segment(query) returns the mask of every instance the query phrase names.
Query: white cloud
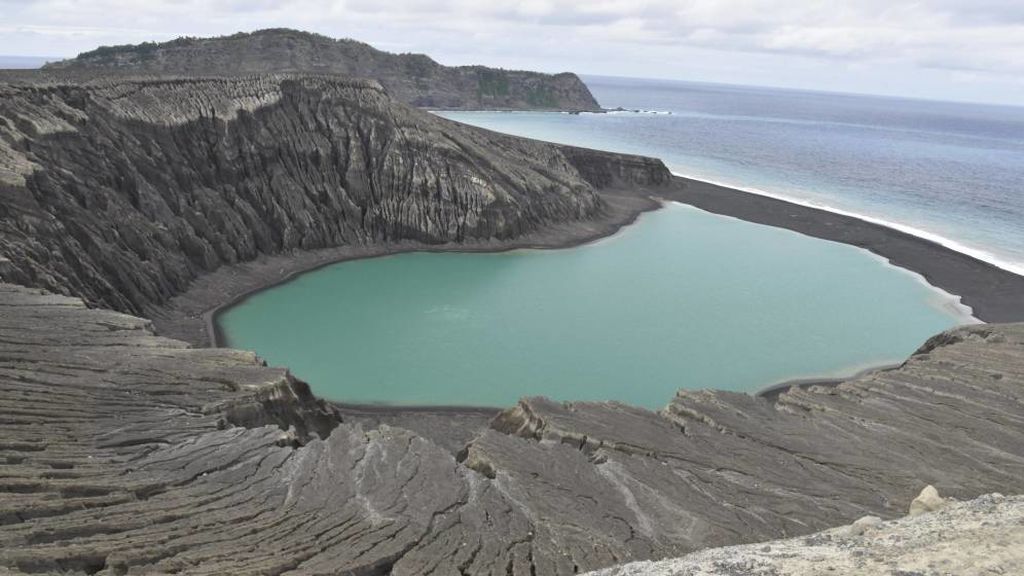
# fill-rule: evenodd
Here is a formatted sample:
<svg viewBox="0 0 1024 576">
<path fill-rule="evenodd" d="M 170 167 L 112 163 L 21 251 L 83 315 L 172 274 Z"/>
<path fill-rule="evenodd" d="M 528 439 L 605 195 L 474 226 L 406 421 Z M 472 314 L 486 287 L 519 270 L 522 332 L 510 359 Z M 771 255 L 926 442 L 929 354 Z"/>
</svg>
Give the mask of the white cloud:
<svg viewBox="0 0 1024 576">
<path fill-rule="evenodd" d="M 429 53 L 445 63 L 481 63 L 553 70 L 572 68 L 595 73 L 650 74 L 659 56 L 676 64 L 674 75 L 686 75 L 686 58 L 701 57 L 689 67 L 696 70 L 741 70 L 743 63 L 755 62 L 773 69 L 747 71 L 747 75 L 768 75 L 784 85 L 805 85 L 813 81 L 807 70 L 844 70 L 849 62 L 865 65 L 857 68 L 869 91 L 873 76 L 887 75 L 884 85 L 939 82 L 944 75 L 950 86 L 977 85 L 957 80 L 966 76 L 1017 86 L 1024 67 L 1024 4 L 1018 0 L 703 0 L 347 0 L 139 0 L 132 2 L 109 0 L 0 0 L 0 53 L 20 55 L 70 55 L 99 45 L 167 39 L 181 35 L 213 35 L 260 28 L 284 26 L 361 39 L 386 49 Z"/>
</svg>

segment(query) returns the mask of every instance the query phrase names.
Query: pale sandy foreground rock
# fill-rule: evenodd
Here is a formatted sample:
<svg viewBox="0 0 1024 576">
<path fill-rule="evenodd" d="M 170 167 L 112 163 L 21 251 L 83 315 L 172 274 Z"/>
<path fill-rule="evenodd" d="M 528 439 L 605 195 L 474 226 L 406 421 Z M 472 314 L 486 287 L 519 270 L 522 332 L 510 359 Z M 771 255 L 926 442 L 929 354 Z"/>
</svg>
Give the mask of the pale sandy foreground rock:
<svg viewBox="0 0 1024 576">
<path fill-rule="evenodd" d="M 852 524 L 849 529 L 849 534 L 854 535 L 861 535 L 868 531 L 876 529 L 883 524 L 883 520 L 876 516 L 866 516 L 859 519 Z"/>
<path fill-rule="evenodd" d="M 827 574 L 850 576 L 918 576 L 1017 575 L 1024 574 L 1024 496 L 1007 498 L 992 494 L 962 503 L 951 504 L 938 511 L 886 522 L 860 535 L 853 535 L 844 527 L 802 537 L 756 544 L 709 549 L 679 558 L 657 562 L 638 562 L 591 573 L 590 576 L 815 576 Z"/>
<path fill-rule="evenodd" d="M 932 485 L 928 485 L 922 491 L 911 503 L 909 509 L 909 515 L 914 516 L 938 510 L 947 504 L 946 500 L 941 497 L 936 489 Z"/>
</svg>

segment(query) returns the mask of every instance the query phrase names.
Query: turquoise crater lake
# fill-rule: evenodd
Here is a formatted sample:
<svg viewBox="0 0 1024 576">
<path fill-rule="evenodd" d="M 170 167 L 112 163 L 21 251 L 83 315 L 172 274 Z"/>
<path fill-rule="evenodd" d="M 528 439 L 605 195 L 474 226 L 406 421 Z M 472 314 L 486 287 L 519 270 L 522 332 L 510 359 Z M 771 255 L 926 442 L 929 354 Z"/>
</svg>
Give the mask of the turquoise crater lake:
<svg viewBox="0 0 1024 576">
<path fill-rule="evenodd" d="M 678 388 L 753 391 L 786 379 L 849 374 L 868 366 L 901 361 L 930 335 L 971 319 L 953 298 L 926 285 L 917 277 L 859 249 L 712 214 L 672 203 L 610 237 L 581 247 L 559 250 L 520 250 L 502 253 L 412 253 L 333 264 L 249 297 L 217 317 L 228 345 L 253 350 L 273 364 L 287 366 L 320 396 L 337 401 L 405 405 L 510 405 L 522 396 L 542 395 L 561 400 L 615 400 L 656 409 L 666 404 Z"/>
</svg>

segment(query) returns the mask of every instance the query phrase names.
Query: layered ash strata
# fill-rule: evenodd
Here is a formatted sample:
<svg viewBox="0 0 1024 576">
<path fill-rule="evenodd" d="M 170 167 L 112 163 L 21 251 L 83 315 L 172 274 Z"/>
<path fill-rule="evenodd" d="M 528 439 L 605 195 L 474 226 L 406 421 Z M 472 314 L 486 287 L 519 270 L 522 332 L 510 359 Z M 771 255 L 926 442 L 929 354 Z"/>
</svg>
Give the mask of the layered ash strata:
<svg viewBox="0 0 1024 576">
<path fill-rule="evenodd" d="M 668 182 L 668 170 L 656 160 L 572 149 L 470 128 L 393 101 L 378 83 L 325 76 L 285 75 L 237 78 L 120 80 L 84 84 L 23 82 L 0 85 L 0 245 L 1 279 L 83 297 L 94 304 L 138 314 L 183 291 L 196 277 L 225 265 L 296 250 L 415 241 L 425 245 L 511 240 L 556 224 L 588 222 L 600 217 L 607 206 L 596 190 L 614 181 Z"/>
<path fill-rule="evenodd" d="M 517 242 L 557 226 L 577 226 L 589 235 L 615 205 L 617 187 L 647 188 L 633 199 L 672 184 L 665 166 L 655 160 L 545 144 L 462 126 L 394 102 L 378 83 L 325 76 L 288 75 L 198 79 L 120 80 L 86 84 L 22 81 L 0 86 L 0 279 L 0 328 L 0 565 L 16 572 L 139 573 L 567 574 L 632 560 L 676 556 L 696 549 L 805 534 L 871 514 L 897 517 L 925 483 L 955 497 L 1024 490 L 1024 324 L 955 329 L 932 340 L 902 366 L 838 385 L 785 392 L 775 402 L 725 392 L 682 392 L 658 413 L 611 403 L 556 403 L 527 398 L 460 443 L 410 421 L 421 434 L 327 406 L 281 369 L 267 368 L 250 352 L 197 348 L 154 334 L 150 322 L 124 313 L 148 310 L 240 262 L 327 249 L 415 242 L 419 246 Z"/>
<path fill-rule="evenodd" d="M 377 79 L 398 99 L 415 106 L 452 109 L 597 111 L 601 109 L 585 84 L 573 73 L 549 74 L 474 66 L 443 66 L 424 54 L 393 54 L 378 50 L 364 43 L 346 39 L 337 40 L 321 35 L 286 29 L 270 29 L 215 38 L 183 38 L 163 43 L 102 47 L 72 59 L 45 65 L 44 72 L 92 78 L 104 74 L 133 74 L 181 76 L 294 72 L 339 74 L 353 77 Z"/>
<path fill-rule="evenodd" d="M 569 574 L 628 561 L 676 556 L 702 548 L 807 534 L 872 514 L 887 518 L 902 516 L 924 483 L 936 484 L 942 494 L 964 499 L 992 491 L 1024 491 L 1024 325 L 972 326 L 936 336 L 901 367 L 828 388 L 789 391 L 776 402 L 723 392 L 681 392 L 660 414 L 611 403 L 561 404 L 532 398 L 505 412 L 457 454 L 421 436 L 393 426 L 362 427 L 314 398 L 283 370 L 263 367 L 252 354 L 225 349 L 195 349 L 153 334 L 147 321 L 117 312 L 85 308 L 81 300 L 0 284 L 0 405 L 4 406 L 0 460 L 0 564 L 15 572 L 134 573 Z"/>
</svg>

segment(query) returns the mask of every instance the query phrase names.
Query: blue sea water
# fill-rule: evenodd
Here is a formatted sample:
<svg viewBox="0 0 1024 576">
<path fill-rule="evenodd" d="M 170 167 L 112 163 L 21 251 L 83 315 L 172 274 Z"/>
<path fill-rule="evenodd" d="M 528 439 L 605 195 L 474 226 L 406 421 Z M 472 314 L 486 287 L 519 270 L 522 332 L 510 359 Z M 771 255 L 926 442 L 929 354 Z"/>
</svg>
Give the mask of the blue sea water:
<svg viewBox="0 0 1024 576">
<path fill-rule="evenodd" d="M 494 130 L 556 142 L 660 157 L 676 173 L 865 217 L 931 239 L 1013 271 L 1024 274 L 1024 107 L 996 106 L 686 82 L 588 76 L 583 78 L 604 108 L 643 109 L 644 113 L 578 114 L 524 112 L 443 112 L 443 116 Z"/>
</svg>

